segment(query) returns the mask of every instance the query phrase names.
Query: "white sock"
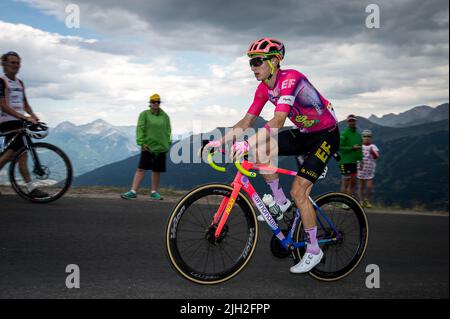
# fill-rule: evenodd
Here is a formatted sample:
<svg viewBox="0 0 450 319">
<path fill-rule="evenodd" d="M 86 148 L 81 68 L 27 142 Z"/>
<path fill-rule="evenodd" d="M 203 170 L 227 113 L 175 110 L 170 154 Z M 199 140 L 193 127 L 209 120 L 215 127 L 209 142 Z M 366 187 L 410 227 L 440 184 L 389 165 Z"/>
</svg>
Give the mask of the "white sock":
<svg viewBox="0 0 450 319">
<path fill-rule="evenodd" d="M 28 190 L 28 192 L 32 192 L 36 187 L 34 183 L 32 182 L 28 182 L 30 183 L 26 183 L 26 186 Z"/>
<path fill-rule="evenodd" d="M 132 189 L 129 191 L 135 194 L 138 193 L 134 190 Z"/>
</svg>

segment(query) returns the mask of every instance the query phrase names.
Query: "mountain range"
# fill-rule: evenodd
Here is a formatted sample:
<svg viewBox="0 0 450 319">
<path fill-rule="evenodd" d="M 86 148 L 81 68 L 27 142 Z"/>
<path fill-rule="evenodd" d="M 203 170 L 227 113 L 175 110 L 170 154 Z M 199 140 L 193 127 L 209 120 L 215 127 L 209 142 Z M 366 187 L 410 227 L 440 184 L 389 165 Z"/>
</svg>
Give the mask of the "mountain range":
<svg viewBox="0 0 450 319">
<path fill-rule="evenodd" d="M 64 122 L 51 129 L 49 135 L 44 141 L 50 143 L 57 145 L 65 151 L 71 160 L 74 167 L 75 175 L 79 175 L 105 165 L 122 160 L 136 154 L 139 150 L 135 142 L 135 127 L 131 126 L 114 126 L 101 119 L 94 121 L 94 122 L 78 126 L 69 122 Z"/>
<path fill-rule="evenodd" d="M 420 106 L 415 107 L 409 110 L 399 114 L 395 114 L 391 113 L 378 117 L 372 114 L 368 119 L 372 122 L 383 126 L 396 127 L 403 127 L 439 121 L 444 120 L 449 118 L 449 104 L 445 103 L 438 106 L 434 108 L 426 105 Z"/>
<path fill-rule="evenodd" d="M 101 119 L 94 121 L 94 122 L 78 126 L 69 122 L 64 122 L 52 129 L 47 141 L 63 148 L 72 160 L 76 177 L 80 175 L 105 165 L 125 159 L 139 152 L 135 142 L 135 126 L 114 126 Z M 368 119 L 374 123 L 382 126 L 395 127 L 404 127 L 432 121 L 448 119 L 448 103 L 434 108 L 427 106 L 416 107 L 408 111 L 398 114 L 389 114 L 379 118 L 373 115 Z M 192 134 L 187 132 L 186 133 L 173 136 L 174 141 L 180 140 L 190 136 Z M 256 126 L 261 127 L 265 123 L 263 119 L 259 119 Z M 389 131 L 384 129 L 382 134 Z"/>
<path fill-rule="evenodd" d="M 374 202 L 385 205 L 396 206 L 407 208 L 421 208 L 443 210 L 448 210 L 448 152 L 448 134 L 449 126 L 448 103 L 435 109 L 442 114 L 443 120 L 437 121 L 432 120 L 418 125 L 391 127 L 379 125 L 362 117 L 358 117 L 358 129 L 371 129 L 373 133 L 373 142 L 381 149 L 381 155 L 377 165 L 377 171 L 374 183 Z M 201 163 L 192 164 L 184 163 L 175 164 L 170 160 L 167 160 L 167 173 L 162 175 L 161 183 L 162 187 L 186 190 L 203 183 L 208 183 L 212 181 L 230 183 L 233 179 L 235 171 L 231 164 L 227 173 L 219 173 L 211 169 L 207 164 Z M 135 171 L 139 156 L 136 155 L 115 163 L 110 164 L 96 169 L 75 179 L 74 185 L 129 186 Z M 313 194 L 318 194 L 326 191 L 339 190 L 340 178 L 337 161 L 332 160 L 329 164 L 329 171 L 326 179 L 318 182 Z M 278 166 L 296 171 L 296 165 L 293 158 L 281 158 Z M 256 178 L 254 186 L 260 192 L 268 192 L 269 190 L 262 178 Z M 192 136 L 179 142 L 178 148 L 183 145 L 189 149 L 194 140 Z M 293 178 L 282 176 L 280 180 L 287 191 Z M 396 115 L 400 118 L 413 118 L 419 112 Z M 261 127 L 266 122 L 260 118 L 256 126 Z M 347 125 L 340 121 L 339 126 L 341 130 Z M 196 155 L 190 154 L 192 160 Z M 416 120 L 422 118 L 421 114 Z"/>
</svg>

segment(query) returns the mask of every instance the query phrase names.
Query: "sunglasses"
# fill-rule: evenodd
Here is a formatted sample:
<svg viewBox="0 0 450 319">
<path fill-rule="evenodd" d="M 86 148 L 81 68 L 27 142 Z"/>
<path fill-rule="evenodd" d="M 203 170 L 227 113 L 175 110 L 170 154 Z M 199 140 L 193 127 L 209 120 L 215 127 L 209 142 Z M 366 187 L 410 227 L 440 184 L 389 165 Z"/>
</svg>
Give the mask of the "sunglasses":
<svg viewBox="0 0 450 319">
<path fill-rule="evenodd" d="M 161 101 L 150 101 L 151 104 L 161 104 Z"/>
<path fill-rule="evenodd" d="M 256 57 L 249 60 L 249 63 L 251 67 L 258 67 L 262 65 L 264 61 L 269 60 L 273 57 L 264 57 L 266 58 L 260 57 Z"/>
<path fill-rule="evenodd" d="M 363 138 L 371 138 L 373 136 L 363 136 Z"/>
</svg>

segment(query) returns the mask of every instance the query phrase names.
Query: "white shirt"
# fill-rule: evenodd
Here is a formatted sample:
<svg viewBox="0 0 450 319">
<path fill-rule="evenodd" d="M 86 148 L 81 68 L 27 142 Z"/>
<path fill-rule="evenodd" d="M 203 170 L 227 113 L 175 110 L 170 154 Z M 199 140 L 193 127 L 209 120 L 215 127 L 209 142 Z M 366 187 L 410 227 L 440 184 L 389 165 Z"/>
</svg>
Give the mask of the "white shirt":
<svg viewBox="0 0 450 319">
<path fill-rule="evenodd" d="M 17 78 L 14 80 L 9 79 L 7 76 L 4 75 L 0 77 L 6 86 L 6 100 L 8 104 L 8 107 L 25 116 L 25 91 L 24 87 L 19 79 Z M 18 120 L 16 117 L 0 111 L 0 123 L 11 121 Z"/>
<path fill-rule="evenodd" d="M 363 161 L 363 168 L 361 169 L 360 165 L 358 165 L 358 169 L 357 176 L 358 179 L 373 179 L 375 174 L 376 163 L 376 159 L 379 155 L 379 150 L 377 146 L 373 144 L 369 144 L 371 145 L 362 145 Z M 375 154 L 376 158 L 372 155 Z"/>
</svg>

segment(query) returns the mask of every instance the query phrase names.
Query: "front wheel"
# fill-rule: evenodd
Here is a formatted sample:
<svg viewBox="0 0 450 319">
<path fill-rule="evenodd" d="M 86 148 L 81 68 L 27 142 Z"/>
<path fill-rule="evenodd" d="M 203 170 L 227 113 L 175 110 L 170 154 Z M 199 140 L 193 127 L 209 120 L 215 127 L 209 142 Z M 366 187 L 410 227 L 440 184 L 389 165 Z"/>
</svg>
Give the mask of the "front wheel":
<svg viewBox="0 0 450 319">
<path fill-rule="evenodd" d="M 11 185 L 15 192 L 24 199 L 37 203 L 48 203 L 56 200 L 65 194 L 70 187 L 73 176 L 73 171 L 71 163 L 66 154 L 60 149 L 52 144 L 44 143 L 32 143 L 29 148 L 24 147 L 16 153 L 10 165 L 9 174 Z M 32 189 L 36 189 L 42 192 L 40 197 L 33 196 Z"/>
<path fill-rule="evenodd" d="M 321 246 L 324 256 L 320 264 L 315 267 L 309 274 L 318 280 L 327 281 L 335 281 L 343 278 L 350 274 L 358 265 L 361 261 L 365 253 L 368 242 L 368 223 L 366 215 L 360 204 L 352 197 L 342 193 L 328 193 L 318 197 L 315 201 L 317 205 L 315 208 L 317 216 L 317 239 L 324 242 Z M 301 242 L 305 240 L 306 236 L 301 223 L 293 236 L 296 242 Z M 296 261 L 300 260 L 302 255 L 305 253 L 305 248 L 294 250 L 294 256 Z"/>
<path fill-rule="evenodd" d="M 255 212 L 253 207 L 246 196 L 240 192 L 220 236 L 216 239 L 214 235 L 217 225 L 213 225 L 213 218 L 222 203 L 230 198 L 233 190 L 231 186 L 220 184 L 207 184 L 192 190 L 179 201 L 170 215 L 166 230 L 166 249 L 171 263 L 177 272 L 187 279 L 195 283 L 206 285 L 222 283 L 237 275 L 247 264 L 251 258 L 256 246 L 258 231 Z"/>
</svg>

